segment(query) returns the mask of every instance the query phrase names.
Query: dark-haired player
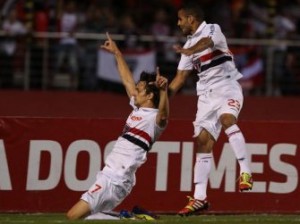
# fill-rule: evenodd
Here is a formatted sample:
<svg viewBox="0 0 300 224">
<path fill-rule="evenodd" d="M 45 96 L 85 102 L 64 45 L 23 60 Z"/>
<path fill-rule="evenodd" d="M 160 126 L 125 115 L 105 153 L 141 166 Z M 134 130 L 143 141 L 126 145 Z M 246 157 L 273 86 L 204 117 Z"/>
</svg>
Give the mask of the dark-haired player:
<svg viewBox="0 0 300 224">
<path fill-rule="evenodd" d="M 242 74 L 236 69 L 232 54 L 228 48 L 226 39 L 219 25 L 215 24 L 207 24 L 204 20 L 202 9 L 198 5 L 190 4 L 180 8 L 178 12 L 178 20 L 177 24 L 181 29 L 183 34 L 187 36 L 187 41 L 183 47 L 175 46 L 175 50 L 182 55 L 177 68 L 177 74 L 169 86 L 169 90 L 172 95 L 176 93 L 183 85 L 187 77 L 191 74 L 195 69 L 199 79 L 197 83 L 198 107 L 194 123 L 194 136 L 197 142 L 196 162 L 194 168 L 194 178 L 195 188 L 193 197 L 189 197 L 189 202 L 183 209 L 179 211 L 179 215 L 190 215 L 208 208 L 207 189 L 208 181 L 213 157 L 212 150 L 219 136 L 221 129 L 225 131 L 231 146 L 239 163 L 240 168 L 239 189 L 241 191 L 251 190 L 253 183 L 244 137 L 240 129 L 237 124 L 237 120 L 243 104 L 243 95 L 241 87 L 237 80 L 241 78 Z"/>
<path fill-rule="evenodd" d="M 127 65 L 118 47 L 107 33 L 107 40 L 101 47 L 114 54 L 119 72 L 123 83 L 130 99 L 130 104 L 133 108 L 133 110 L 127 119 L 124 129 L 122 133 L 117 140 L 111 152 L 107 157 L 105 161 L 105 166 L 97 175 L 97 179 L 87 192 L 82 195 L 80 200 L 68 211 L 67 216 L 70 219 L 77 219 L 85 217 L 87 219 L 113 219 L 113 217 L 107 214 L 123 201 L 130 193 L 135 184 L 135 174 L 138 168 L 146 162 L 147 154 L 154 142 L 158 139 L 162 132 L 167 126 L 169 114 L 168 89 L 168 82 L 166 78 L 160 75 L 158 69 L 156 74 L 149 74 L 145 72 L 141 74 L 139 82 L 135 84 L 132 74 Z"/>
</svg>

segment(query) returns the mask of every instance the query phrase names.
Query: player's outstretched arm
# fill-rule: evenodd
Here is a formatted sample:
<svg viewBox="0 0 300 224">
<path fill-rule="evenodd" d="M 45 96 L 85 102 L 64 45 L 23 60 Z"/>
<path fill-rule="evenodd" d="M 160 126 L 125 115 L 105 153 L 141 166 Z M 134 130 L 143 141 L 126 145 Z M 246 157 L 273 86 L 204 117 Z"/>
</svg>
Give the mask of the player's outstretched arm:
<svg viewBox="0 0 300 224">
<path fill-rule="evenodd" d="M 189 56 L 195 53 L 203 51 L 214 46 L 214 44 L 211 38 L 212 37 L 206 37 L 201 39 L 196 43 L 196 44 L 191 47 L 187 48 L 183 48 L 182 46 L 178 45 L 174 45 L 173 47 L 176 52 L 184 55 Z M 176 75 L 172 81 L 169 86 L 169 95 L 172 96 L 181 89 L 185 82 L 188 76 L 191 74 L 192 70 L 177 70 L 177 71 Z"/>
<path fill-rule="evenodd" d="M 106 50 L 114 54 L 115 58 L 117 62 L 118 71 L 119 71 L 121 79 L 125 87 L 127 93 L 129 97 L 130 97 L 135 94 L 136 89 L 135 88 L 135 84 L 132 73 L 131 72 L 121 52 L 116 44 L 112 39 L 108 33 L 106 33 L 107 37 L 107 39 L 103 45 L 101 45 L 101 48 Z"/>
<path fill-rule="evenodd" d="M 156 118 L 156 122 L 159 127 L 164 127 L 167 125 L 169 116 L 169 108 L 168 89 L 168 79 L 160 75 L 159 68 L 157 68 L 156 75 L 156 84 L 160 91 L 160 100 L 159 105 L 158 107 L 159 111 Z"/>
<path fill-rule="evenodd" d="M 202 38 L 194 45 L 188 48 L 184 48 L 179 45 L 175 45 L 173 46 L 174 50 L 178 53 L 184 54 L 188 56 L 189 56 L 195 53 L 203 51 L 214 46 L 214 44 L 211 38 L 212 37 L 205 37 L 203 38 Z"/>
</svg>

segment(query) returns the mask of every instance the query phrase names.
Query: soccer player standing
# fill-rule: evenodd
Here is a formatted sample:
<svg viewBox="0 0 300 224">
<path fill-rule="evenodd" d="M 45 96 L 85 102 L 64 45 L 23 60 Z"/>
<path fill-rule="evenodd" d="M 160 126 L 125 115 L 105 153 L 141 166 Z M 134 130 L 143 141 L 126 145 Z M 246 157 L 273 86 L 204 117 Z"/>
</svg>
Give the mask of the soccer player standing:
<svg viewBox="0 0 300 224">
<path fill-rule="evenodd" d="M 160 75 L 158 69 L 156 75 L 142 72 L 140 77 L 140 81 L 136 84 L 128 67 L 120 51 L 113 40 L 107 35 L 108 40 L 101 47 L 114 54 L 119 72 L 123 83 L 130 99 L 130 103 L 133 108 L 133 110 L 127 119 L 126 124 L 121 135 L 117 140 L 111 152 L 107 157 L 105 161 L 105 166 L 97 175 L 95 183 L 91 186 L 89 190 L 82 195 L 80 200 L 68 211 L 67 216 L 70 219 L 78 219 L 84 217 L 88 219 L 113 219 L 105 213 L 110 212 L 122 202 L 129 194 L 135 184 L 135 174 L 138 168 L 146 162 L 148 152 L 166 127 L 168 122 L 169 112 L 168 91 L 168 82 L 166 78 Z"/>
<path fill-rule="evenodd" d="M 189 198 L 189 202 L 183 209 L 179 211 L 178 215 L 190 215 L 208 208 L 209 204 L 207 198 L 207 187 L 209 175 L 211 168 L 211 162 L 213 157 L 212 150 L 218 138 L 222 127 L 226 134 L 240 166 L 239 191 L 251 190 L 253 184 L 246 147 L 244 136 L 237 124 L 237 119 L 243 104 L 243 95 L 241 87 L 237 80 L 241 78 L 242 74 L 238 72 L 235 66 L 232 54 L 228 48 L 226 39 L 218 24 L 208 24 L 204 21 L 203 14 L 201 7 L 191 3 L 180 8 L 178 12 L 178 25 L 181 29 L 184 35 L 187 35 L 187 41 L 183 47 L 175 46 L 175 51 L 182 54 L 177 69 L 177 73 L 169 86 L 170 95 L 174 95 L 183 85 L 185 81 L 192 71 L 196 70 L 199 78 L 196 88 L 198 97 L 197 110 L 195 121 L 193 122 L 194 128 L 194 136 L 197 142 L 197 146 L 196 161 L 194 167 L 194 181 L 195 185 L 194 196 Z"/>
</svg>

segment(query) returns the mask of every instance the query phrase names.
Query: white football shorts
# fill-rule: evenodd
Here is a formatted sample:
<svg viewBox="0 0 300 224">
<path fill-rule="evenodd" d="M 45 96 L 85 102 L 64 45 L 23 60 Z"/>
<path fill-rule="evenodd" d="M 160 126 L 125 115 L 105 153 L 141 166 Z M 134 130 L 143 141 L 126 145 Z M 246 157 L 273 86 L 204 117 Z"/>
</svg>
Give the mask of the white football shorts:
<svg viewBox="0 0 300 224">
<path fill-rule="evenodd" d="M 196 117 L 193 123 L 194 127 L 194 136 L 192 137 L 197 137 L 204 127 L 214 138 L 216 140 L 218 139 L 222 126 L 219 119 L 222 114 L 227 113 L 231 114 L 237 118 L 240 112 L 243 105 L 244 100 L 241 86 L 238 82 L 233 80 L 221 86 L 215 88 L 211 88 L 198 95 L 197 110 Z"/>
<path fill-rule="evenodd" d="M 88 191 L 83 194 L 82 193 L 81 199 L 85 201 L 89 204 L 91 211 L 92 215 L 93 214 L 100 211 L 105 212 L 110 212 L 116 207 L 127 197 L 130 192 L 131 191 L 127 191 L 120 185 L 118 185 L 111 180 L 111 179 L 101 172 L 100 171 L 97 175 L 97 179 L 95 183 L 90 187 Z"/>
</svg>

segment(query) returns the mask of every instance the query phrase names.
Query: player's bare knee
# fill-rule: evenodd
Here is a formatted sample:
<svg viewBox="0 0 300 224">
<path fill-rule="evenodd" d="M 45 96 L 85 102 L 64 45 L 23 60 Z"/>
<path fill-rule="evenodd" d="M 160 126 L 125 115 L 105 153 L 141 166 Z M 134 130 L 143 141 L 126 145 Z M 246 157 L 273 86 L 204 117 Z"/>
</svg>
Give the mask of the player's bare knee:
<svg viewBox="0 0 300 224">
<path fill-rule="evenodd" d="M 201 132 L 197 139 L 197 152 L 202 153 L 208 153 L 212 152 L 212 149 L 215 141 L 214 141 L 212 136 L 206 131 L 202 132 Z"/>
<path fill-rule="evenodd" d="M 225 130 L 236 123 L 236 118 L 231 114 L 224 114 L 220 117 L 220 121 L 224 130 Z"/>
<path fill-rule="evenodd" d="M 71 220 L 75 220 L 79 218 L 78 217 L 74 212 L 71 211 L 73 210 L 69 210 L 66 215 L 67 219 Z"/>
<path fill-rule="evenodd" d="M 205 145 L 206 145 L 208 139 L 207 136 L 208 138 L 207 134 L 202 131 L 198 136 L 197 139 L 197 143 L 199 146 L 200 147 L 204 146 Z"/>
<path fill-rule="evenodd" d="M 72 215 L 69 210 L 66 214 L 66 218 L 70 220 L 72 220 Z"/>
</svg>

